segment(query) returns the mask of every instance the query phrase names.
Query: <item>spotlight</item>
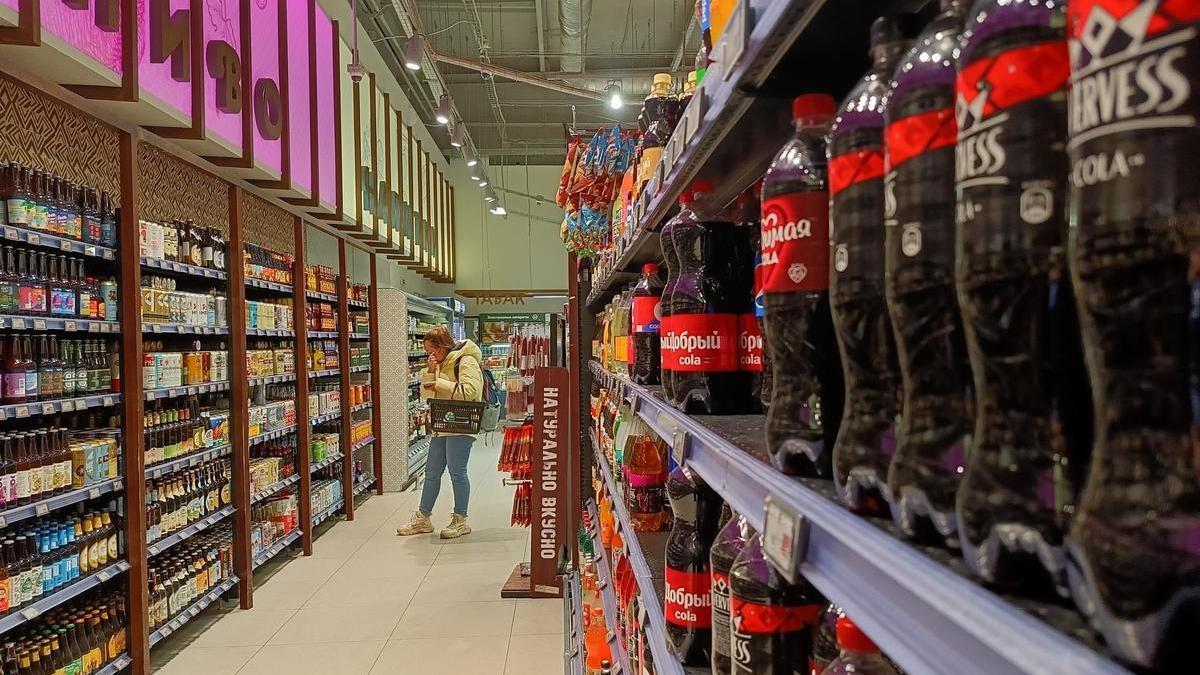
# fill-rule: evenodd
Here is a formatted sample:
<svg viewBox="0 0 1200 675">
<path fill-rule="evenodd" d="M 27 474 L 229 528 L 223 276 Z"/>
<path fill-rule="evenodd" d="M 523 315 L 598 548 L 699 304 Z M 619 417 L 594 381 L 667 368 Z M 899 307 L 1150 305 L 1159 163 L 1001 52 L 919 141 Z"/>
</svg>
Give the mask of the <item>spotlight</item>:
<svg viewBox="0 0 1200 675">
<path fill-rule="evenodd" d="M 456 148 L 462 148 L 464 144 L 464 126 L 461 122 L 454 125 L 451 132 L 450 145 Z"/>
<path fill-rule="evenodd" d="M 481 187 L 486 187 L 489 183 L 485 176 L 479 183 L 480 188 Z"/>
<path fill-rule="evenodd" d="M 472 148 L 468 147 L 463 148 L 463 154 L 465 161 L 467 167 L 475 167 L 478 163 L 478 158 L 475 154 Z"/>
<path fill-rule="evenodd" d="M 405 67 L 410 70 L 417 71 L 421 69 L 421 61 L 424 49 L 424 37 L 419 34 L 414 34 L 408 40 L 405 47 L 404 56 Z"/>
<path fill-rule="evenodd" d="M 435 117 L 437 122 L 444 125 L 450 123 L 450 100 L 448 95 L 443 93 L 440 98 Z"/>
<path fill-rule="evenodd" d="M 611 109 L 618 110 L 622 108 L 624 104 L 619 80 L 610 80 L 604 91 L 608 96 L 608 104 Z"/>
<path fill-rule="evenodd" d="M 494 215 L 502 216 L 507 215 L 507 211 L 503 206 L 498 205 L 489 211 Z"/>
<path fill-rule="evenodd" d="M 484 200 L 488 203 L 492 203 L 497 201 L 497 197 L 494 191 L 489 187 L 484 190 Z"/>
</svg>

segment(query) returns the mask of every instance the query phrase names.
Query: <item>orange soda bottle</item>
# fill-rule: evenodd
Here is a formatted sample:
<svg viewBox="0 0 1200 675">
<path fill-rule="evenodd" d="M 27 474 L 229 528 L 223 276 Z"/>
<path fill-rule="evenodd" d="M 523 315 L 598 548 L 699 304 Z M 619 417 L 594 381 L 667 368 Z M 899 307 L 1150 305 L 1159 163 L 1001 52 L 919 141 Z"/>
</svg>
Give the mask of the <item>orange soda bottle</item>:
<svg viewBox="0 0 1200 675">
<path fill-rule="evenodd" d="M 602 664 L 607 661 L 611 661 L 612 657 L 607 639 L 607 630 L 602 608 L 597 607 L 593 612 L 590 624 L 586 631 L 584 641 L 586 656 L 585 662 L 586 672 L 590 675 L 600 673 Z"/>
<path fill-rule="evenodd" d="M 662 530 L 666 520 L 666 467 L 663 453 L 658 444 L 650 435 L 644 435 L 635 442 L 631 456 L 625 458 L 625 468 L 627 485 L 626 502 L 634 530 L 642 532 L 653 532 Z"/>
</svg>

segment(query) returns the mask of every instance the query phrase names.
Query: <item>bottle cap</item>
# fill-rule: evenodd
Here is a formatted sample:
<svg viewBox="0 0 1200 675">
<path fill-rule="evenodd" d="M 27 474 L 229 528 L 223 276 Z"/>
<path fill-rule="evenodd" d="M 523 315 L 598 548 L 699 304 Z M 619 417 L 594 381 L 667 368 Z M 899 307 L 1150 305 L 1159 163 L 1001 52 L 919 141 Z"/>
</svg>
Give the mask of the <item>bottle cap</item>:
<svg viewBox="0 0 1200 675">
<path fill-rule="evenodd" d="M 843 616 L 836 621 L 836 634 L 839 646 L 843 649 L 864 652 L 878 652 L 879 648 L 865 635 L 849 617 Z"/>
<path fill-rule="evenodd" d="M 822 115 L 831 117 L 835 114 L 836 104 L 833 98 L 827 94 L 805 94 L 795 98 L 793 102 L 793 119 L 798 120 L 802 118 Z"/>
<path fill-rule="evenodd" d="M 658 265 L 655 263 L 644 263 L 642 270 L 644 276 L 655 276 L 658 271 Z"/>
<path fill-rule="evenodd" d="M 669 88 L 672 83 L 672 76 L 668 73 L 658 73 L 653 76 L 653 84 L 655 87 L 662 86 Z"/>
</svg>

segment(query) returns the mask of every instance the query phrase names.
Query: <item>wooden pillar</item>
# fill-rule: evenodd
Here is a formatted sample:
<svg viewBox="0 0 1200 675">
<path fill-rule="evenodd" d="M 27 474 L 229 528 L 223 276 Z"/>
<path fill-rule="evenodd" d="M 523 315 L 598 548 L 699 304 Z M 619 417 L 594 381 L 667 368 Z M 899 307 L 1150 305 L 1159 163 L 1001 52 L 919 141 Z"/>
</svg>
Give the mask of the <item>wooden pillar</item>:
<svg viewBox="0 0 1200 675">
<path fill-rule="evenodd" d="M 341 443 L 344 449 L 343 476 L 344 511 L 347 522 L 354 519 L 354 474 L 353 470 L 354 454 L 351 442 L 351 405 L 348 393 L 350 389 L 350 329 L 348 305 L 349 287 L 347 257 L 345 239 L 338 237 L 339 274 L 338 279 L 338 312 L 340 388 L 342 392 L 341 401 L 342 412 L 341 421 L 342 436 Z"/>
<path fill-rule="evenodd" d="M 231 185 L 228 189 L 230 231 L 227 252 L 228 290 L 227 313 L 230 331 L 229 355 L 231 390 L 230 436 L 233 444 L 232 483 L 233 500 L 236 510 L 233 542 L 234 571 L 239 579 L 239 597 L 241 609 L 251 609 L 253 605 L 252 557 L 250 545 L 251 511 L 249 481 L 248 400 L 248 384 L 245 370 L 247 345 L 245 301 L 245 267 L 243 262 L 244 238 L 240 187 Z"/>
<path fill-rule="evenodd" d="M 307 324 L 305 274 L 306 258 L 305 223 L 300 217 L 294 217 L 295 260 L 293 274 L 293 298 L 295 335 L 294 350 L 296 378 L 297 442 L 297 465 L 300 478 L 299 489 L 299 525 L 302 529 L 302 549 L 305 556 L 311 555 L 313 543 L 311 500 L 311 434 L 312 426 L 310 422 L 311 412 L 308 407 L 309 382 L 308 375 Z"/>
<path fill-rule="evenodd" d="M 143 434 L 143 397 L 142 374 L 143 345 L 141 338 L 141 268 L 139 252 L 139 221 L 137 209 L 137 138 L 123 131 L 120 136 L 120 214 L 119 233 L 120 285 L 121 373 L 123 396 L 122 416 L 123 438 L 123 474 L 125 478 L 125 524 L 126 554 L 130 567 L 128 571 L 128 653 L 132 660 L 131 671 L 134 675 L 147 675 L 150 671 L 150 657 L 148 607 L 148 573 L 145 496 L 145 452 Z"/>
<path fill-rule="evenodd" d="M 373 450 L 373 458 L 375 481 L 375 491 L 377 495 L 383 495 L 383 468 L 381 414 L 381 374 L 379 338 L 380 332 L 378 322 L 378 295 L 377 264 L 373 254 L 370 258 L 370 282 L 368 298 L 369 306 L 370 353 L 372 405 L 371 409 L 372 421 L 372 431 L 374 439 Z"/>
</svg>

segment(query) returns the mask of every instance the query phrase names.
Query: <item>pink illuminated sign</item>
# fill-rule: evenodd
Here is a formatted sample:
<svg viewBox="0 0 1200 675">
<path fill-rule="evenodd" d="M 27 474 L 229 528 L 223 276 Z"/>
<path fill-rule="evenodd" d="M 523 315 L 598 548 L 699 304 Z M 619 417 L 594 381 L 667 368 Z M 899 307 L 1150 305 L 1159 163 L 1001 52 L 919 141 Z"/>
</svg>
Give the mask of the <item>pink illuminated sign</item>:
<svg viewBox="0 0 1200 675">
<path fill-rule="evenodd" d="M 312 58 L 309 37 L 309 3 L 313 0 L 286 0 L 288 97 L 290 168 L 292 186 L 305 196 L 311 195 L 312 183 L 312 158 L 311 137 L 312 123 L 310 110 L 312 77 L 310 64 Z"/>
<path fill-rule="evenodd" d="M 278 84 L 281 78 L 280 37 L 279 33 L 281 0 L 256 0 L 250 4 L 250 28 L 253 39 L 248 48 L 252 51 L 251 68 L 253 87 L 251 98 L 254 119 L 253 136 L 253 156 L 256 163 L 276 176 L 282 174 L 282 151 L 283 103 Z"/>
<path fill-rule="evenodd" d="M 187 120 L 192 118 L 192 86 L 190 80 L 191 74 L 187 66 L 190 43 L 190 0 L 150 0 L 138 3 L 138 34 L 139 56 L 138 78 L 140 90 Z"/>
<path fill-rule="evenodd" d="M 69 3 L 65 0 L 43 0 L 40 4 L 40 21 L 42 29 L 91 59 L 118 77 L 122 74 L 122 47 L 120 27 L 120 2 L 116 0 L 76 0 Z M 0 0 L 0 5 L 7 7 L 15 13 L 19 11 L 19 0 Z"/>
<path fill-rule="evenodd" d="M 335 209 L 339 190 L 336 162 L 336 133 L 333 107 L 338 104 L 334 84 L 334 39 L 332 22 L 320 7 L 315 8 L 315 42 L 318 112 L 317 116 L 318 146 L 317 157 L 319 172 L 318 196 L 322 206 L 331 210 Z"/>
<path fill-rule="evenodd" d="M 241 25 L 238 0 L 203 0 L 203 22 L 205 75 L 205 128 L 233 148 L 242 148 L 242 112 L 244 105 L 241 83 Z"/>
</svg>

